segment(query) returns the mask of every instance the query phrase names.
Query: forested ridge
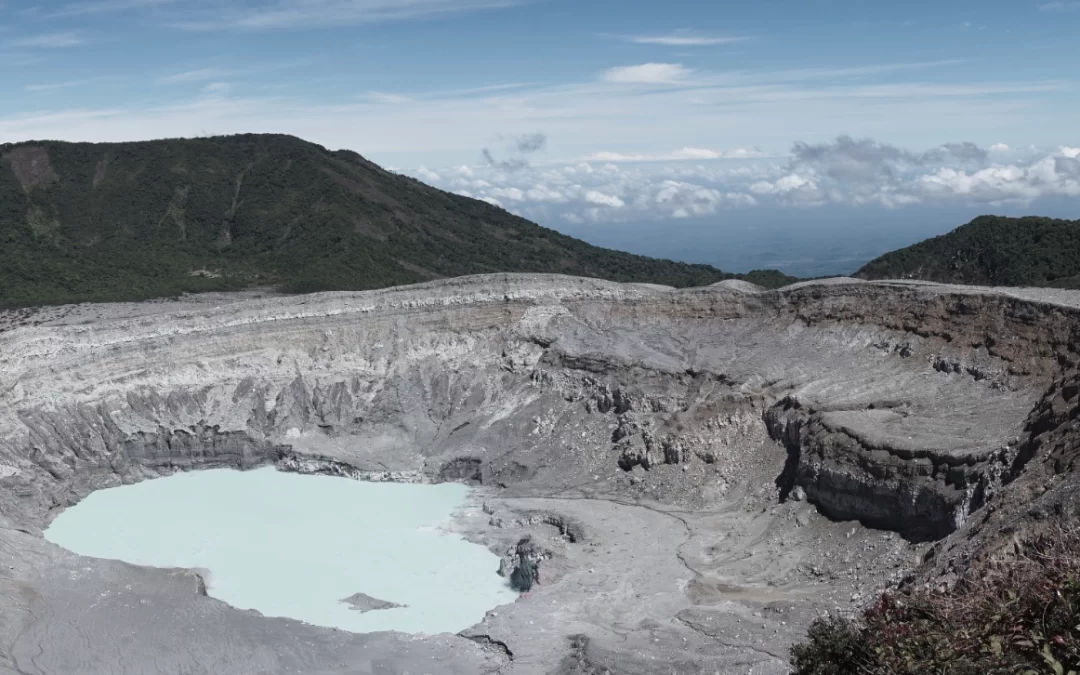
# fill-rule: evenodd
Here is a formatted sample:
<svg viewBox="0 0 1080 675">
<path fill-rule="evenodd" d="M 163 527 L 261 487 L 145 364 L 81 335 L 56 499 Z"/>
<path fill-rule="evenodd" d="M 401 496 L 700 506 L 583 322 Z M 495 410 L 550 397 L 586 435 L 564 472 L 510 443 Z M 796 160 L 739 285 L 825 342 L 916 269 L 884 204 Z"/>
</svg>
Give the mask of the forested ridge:
<svg viewBox="0 0 1080 675">
<path fill-rule="evenodd" d="M 900 279 L 911 278 L 960 284 L 1080 288 L 1080 221 L 1033 217 L 1014 218 L 995 216 L 981 216 L 951 232 L 881 256 L 860 269 L 855 276 L 867 279 Z"/>
<path fill-rule="evenodd" d="M 597 247 L 520 218 L 488 203 L 438 190 L 411 178 L 381 169 L 354 152 L 329 150 L 293 137 L 280 135 L 243 135 L 126 143 L 27 142 L 0 146 L 0 307 L 84 301 L 133 300 L 201 291 L 272 287 L 289 292 L 370 289 L 469 274 L 495 272 L 547 272 L 686 287 L 739 277 L 774 288 L 794 279 L 774 271 L 730 275 L 710 266 L 655 259 Z"/>
</svg>

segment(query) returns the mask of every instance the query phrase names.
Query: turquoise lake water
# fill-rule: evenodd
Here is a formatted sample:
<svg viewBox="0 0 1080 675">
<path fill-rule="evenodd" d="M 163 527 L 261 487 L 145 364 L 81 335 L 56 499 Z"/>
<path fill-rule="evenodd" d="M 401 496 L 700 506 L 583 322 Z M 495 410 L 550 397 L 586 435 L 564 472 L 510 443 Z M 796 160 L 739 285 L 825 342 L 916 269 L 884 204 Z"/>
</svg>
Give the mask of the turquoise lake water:
<svg viewBox="0 0 1080 675">
<path fill-rule="evenodd" d="M 361 482 L 342 478 L 302 475 L 265 468 L 244 472 L 224 469 L 191 472 L 98 491 L 62 513 L 44 533 L 48 540 L 79 554 L 148 566 L 208 569 L 208 594 L 238 608 L 256 610 L 267 616 L 284 617 L 355 632 L 391 630 L 415 633 L 457 632 L 480 621 L 488 610 L 517 598 L 504 579 L 496 574 L 500 559 L 485 548 L 439 528 L 468 498 L 468 488 L 458 484 L 422 485 Z M 359 592 L 406 607 L 360 613 L 340 601 Z"/>
</svg>

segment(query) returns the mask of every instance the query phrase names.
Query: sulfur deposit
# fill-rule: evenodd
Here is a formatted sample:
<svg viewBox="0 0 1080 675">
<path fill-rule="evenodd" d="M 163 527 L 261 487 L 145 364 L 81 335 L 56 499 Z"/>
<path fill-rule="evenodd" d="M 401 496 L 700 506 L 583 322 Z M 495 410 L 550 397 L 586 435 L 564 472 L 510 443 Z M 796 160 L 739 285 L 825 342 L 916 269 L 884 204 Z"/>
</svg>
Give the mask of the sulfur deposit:
<svg viewBox="0 0 1080 675">
<path fill-rule="evenodd" d="M 1072 493 L 1080 293 L 837 280 L 766 292 L 739 281 L 686 290 L 553 276 L 493 274 L 382 291 L 301 296 L 211 295 L 153 303 L 61 307 L 0 316 L 0 669 L 15 673 L 502 673 L 515 675 L 591 673 L 786 673 L 787 649 L 819 612 L 856 606 L 890 584 L 948 581 L 965 559 L 993 549 L 1047 514 L 1067 512 Z M 528 593 L 458 635 L 352 634 L 241 611 L 206 596 L 197 571 L 147 568 L 77 556 L 45 541 L 39 533 L 61 510 L 99 488 L 205 467 L 264 467 L 368 480 L 467 482 L 482 495 L 454 527 L 503 557 L 502 574 L 536 577 Z"/>
</svg>

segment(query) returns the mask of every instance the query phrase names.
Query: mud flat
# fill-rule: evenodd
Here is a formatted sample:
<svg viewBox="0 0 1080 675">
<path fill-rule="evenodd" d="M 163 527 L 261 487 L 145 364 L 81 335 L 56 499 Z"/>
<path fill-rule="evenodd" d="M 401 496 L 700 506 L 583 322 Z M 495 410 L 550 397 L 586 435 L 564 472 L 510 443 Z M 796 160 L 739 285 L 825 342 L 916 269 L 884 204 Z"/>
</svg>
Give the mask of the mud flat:
<svg viewBox="0 0 1080 675">
<path fill-rule="evenodd" d="M 553 276 L 495 274 L 374 292 L 285 297 L 217 295 L 139 305 L 85 305 L 45 310 L 0 335 L 0 667 L 19 673 L 120 672 L 200 673 L 307 672 L 390 673 L 785 673 L 788 646 L 822 610 L 854 607 L 890 583 L 946 581 L 964 560 L 1000 545 L 1041 513 L 1075 501 L 1071 425 L 1080 391 L 1076 357 L 1080 299 L 1075 293 L 1016 289 L 999 290 L 839 279 L 766 292 L 739 283 L 684 290 Z M 461 632 L 419 637 L 392 632 L 360 634 L 261 616 L 207 596 L 200 577 L 190 570 L 141 567 L 72 554 L 42 538 L 41 532 L 63 509 L 104 488 L 201 468 L 266 467 L 379 481 L 469 483 L 477 497 L 448 527 L 501 557 L 503 575 L 536 578 L 529 592 Z"/>
</svg>

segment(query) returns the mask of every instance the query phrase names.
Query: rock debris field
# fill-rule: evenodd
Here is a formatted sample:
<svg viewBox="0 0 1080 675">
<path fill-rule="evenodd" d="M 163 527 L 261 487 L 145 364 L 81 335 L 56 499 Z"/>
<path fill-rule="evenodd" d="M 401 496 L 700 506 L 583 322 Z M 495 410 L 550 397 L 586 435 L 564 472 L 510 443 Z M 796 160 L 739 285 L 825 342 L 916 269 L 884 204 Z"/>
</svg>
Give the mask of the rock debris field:
<svg viewBox="0 0 1080 675">
<path fill-rule="evenodd" d="M 47 308 L 0 313 L 0 674 L 106 673 L 207 675 L 305 673 L 509 675 L 787 673 L 788 648 L 823 611 L 853 611 L 892 584 L 947 583 L 971 556 L 1001 545 L 1031 518 L 1074 497 L 1072 419 L 1080 389 L 1075 356 L 1080 325 L 1080 293 L 1062 291 L 955 287 L 909 282 L 821 281 L 766 292 L 740 281 L 684 290 L 546 275 L 489 275 L 372 292 L 282 296 L 252 293 L 199 295 L 174 301 Z M 503 576 L 533 582 L 529 591 L 459 634 L 351 633 L 240 610 L 208 596 L 198 570 L 150 568 L 76 555 L 46 541 L 40 533 L 61 511 L 97 489 L 208 467 L 268 467 L 358 480 L 468 483 L 476 490 L 449 527 L 500 556 Z M 380 600 L 359 594 L 351 599 L 361 612 Z"/>
</svg>

